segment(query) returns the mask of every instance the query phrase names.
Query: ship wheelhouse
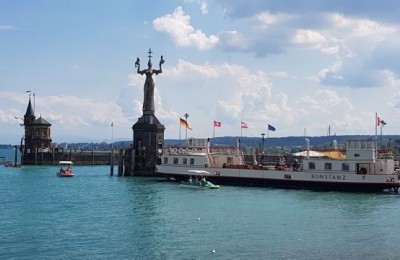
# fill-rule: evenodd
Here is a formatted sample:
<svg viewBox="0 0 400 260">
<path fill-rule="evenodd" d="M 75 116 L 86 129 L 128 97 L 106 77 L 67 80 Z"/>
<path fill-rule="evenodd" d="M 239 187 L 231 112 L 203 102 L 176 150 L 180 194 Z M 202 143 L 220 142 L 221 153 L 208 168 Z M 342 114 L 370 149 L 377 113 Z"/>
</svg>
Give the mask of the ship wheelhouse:
<svg viewBox="0 0 400 260">
<path fill-rule="evenodd" d="M 330 172 L 345 172 L 359 174 L 392 174 L 394 170 L 394 165 L 393 156 L 389 153 L 383 151 L 379 153 L 377 152 L 376 141 L 372 140 L 350 140 L 346 142 L 346 153 L 344 158 L 342 159 L 333 158 L 328 156 L 314 157 L 306 156 L 303 161 L 303 170 L 307 171 Z"/>
<path fill-rule="evenodd" d="M 239 151 L 239 147 L 225 146 L 210 146 L 209 139 L 201 139 L 189 138 L 184 146 L 169 146 L 164 148 L 164 150 L 161 161 L 163 165 L 185 166 L 196 167 L 226 167 L 230 165 L 238 165 L 243 164 L 243 154 Z"/>
</svg>

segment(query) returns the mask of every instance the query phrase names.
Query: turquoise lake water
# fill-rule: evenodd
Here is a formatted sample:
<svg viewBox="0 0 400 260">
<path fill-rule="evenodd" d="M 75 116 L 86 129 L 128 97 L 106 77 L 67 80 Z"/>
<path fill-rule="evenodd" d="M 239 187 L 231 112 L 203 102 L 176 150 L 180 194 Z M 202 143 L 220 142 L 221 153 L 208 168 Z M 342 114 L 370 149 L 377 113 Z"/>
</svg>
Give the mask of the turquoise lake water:
<svg viewBox="0 0 400 260">
<path fill-rule="evenodd" d="M 217 190 L 193 190 L 156 178 L 125 177 L 109 176 L 109 166 L 96 166 L 74 167 L 75 178 L 61 178 L 56 176 L 57 167 L 39 166 L 27 166 L 23 168 L 7 168 L 0 165 L 0 259 L 399 259 L 400 227 L 400 195 L 391 193 L 349 193 L 225 186 Z"/>
</svg>

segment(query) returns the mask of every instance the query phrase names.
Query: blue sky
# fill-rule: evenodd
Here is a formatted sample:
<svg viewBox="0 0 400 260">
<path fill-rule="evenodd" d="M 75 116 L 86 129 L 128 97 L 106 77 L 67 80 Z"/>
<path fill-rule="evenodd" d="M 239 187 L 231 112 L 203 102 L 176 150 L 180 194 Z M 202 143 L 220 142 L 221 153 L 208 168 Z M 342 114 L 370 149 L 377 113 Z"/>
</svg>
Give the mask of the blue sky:
<svg viewBox="0 0 400 260">
<path fill-rule="evenodd" d="M 190 126 L 194 129 L 187 134 L 196 137 L 212 137 L 214 120 L 222 121 L 222 127 L 216 129 L 216 136 L 240 136 L 240 121 L 246 122 L 250 128 L 242 130 L 245 136 L 262 136 L 270 123 L 277 129 L 268 136 L 302 136 L 305 130 L 308 136 L 326 136 L 330 124 L 332 134 L 375 134 L 375 112 L 388 123 L 383 130 L 383 134 L 400 134 L 400 90 L 400 19 L 398 15 L 399 2 L 391 0 L 337 1 L 310 0 L 298 1 L 279 0 L 229 1 L 218 0 L 208 1 L 187 0 L 183 1 L 85 1 L 1 0 L 0 5 L 0 143 L 18 144 L 23 134 L 19 118 L 25 114 L 28 100 L 27 89 L 35 93 L 35 113 L 52 123 L 52 138 L 54 142 L 97 142 L 115 140 L 132 140 L 132 126 L 142 114 L 144 76 L 135 73 L 134 62 L 138 56 L 145 68 L 149 47 L 153 52 L 153 66 L 157 69 L 160 56 L 164 55 L 163 73 L 155 76 L 156 86 L 155 94 L 156 116 L 166 127 L 165 138 L 179 138 L 179 118 L 188 113 Z"/>
</svg>

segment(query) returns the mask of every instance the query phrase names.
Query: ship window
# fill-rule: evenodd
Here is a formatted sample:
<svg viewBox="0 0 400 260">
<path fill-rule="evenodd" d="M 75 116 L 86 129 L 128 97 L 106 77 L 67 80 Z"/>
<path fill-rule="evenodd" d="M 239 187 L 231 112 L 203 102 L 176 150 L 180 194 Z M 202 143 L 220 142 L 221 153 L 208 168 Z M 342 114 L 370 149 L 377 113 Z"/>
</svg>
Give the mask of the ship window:
<svg viewBox="0 0 400 260">
<path fill-rule="evenodd" d="M 325 170 L 332 170 L 332 163 L 325 163 L 325 168 L 324 166 Z"/>
<path fill-rule="evenodd" d="M 313 162 L 309 162 L 308 167 L 309 169 L 314 170 L 315 168 L 315 163 Z"/>
<path fill-rule="evenodd" d="M 173 164 L 178 164 L 178 159 L 179 158 L 175 157 L 173 159 Z"/>
<path fill-rule="evenodd" d="M 194 165 L 194 158 L 190 158 L 190 165 Z"/>
<path fill-rule="evenodd" d="M 227 164 L 232 164 L 233 162 L 233 158 L 232 157 L 228 157 L 227 160 Z"/>
<path fill-rule="evenodd" d="M 354 154 L 354 157 L 359 157 L 360 155 L 361 154 L 356 154 L 358 153 Z"/>
<path fill-rule="evenodd" d="M 187 163 L 187 158 L 183 158 L 183 164 L 186 165 Z"/>
<path fill-rule="evenodd" d="M 349 171 L 349 163 L 342 163 L 342 170 L 345 171 Z"/>
<path fill-rule="evenodd" d="M 164 164 L 168 164 L 168 157 L 164 157 Z"/>
</svg>

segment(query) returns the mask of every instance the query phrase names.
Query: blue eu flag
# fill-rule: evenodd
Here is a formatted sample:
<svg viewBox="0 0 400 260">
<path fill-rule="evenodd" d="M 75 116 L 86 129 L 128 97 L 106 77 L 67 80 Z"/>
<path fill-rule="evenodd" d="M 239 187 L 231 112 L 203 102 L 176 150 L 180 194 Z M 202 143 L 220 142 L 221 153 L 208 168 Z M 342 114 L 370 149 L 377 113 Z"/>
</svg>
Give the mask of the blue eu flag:
<svg viewBox="0 0 400 260">
<path fill-rule="evenodd" d="M 271 126 L 273 125 L 268 124 L 268 130 L 273 131 L 277 130 L 274 128 L 276 127 Z"/>
</svg>

